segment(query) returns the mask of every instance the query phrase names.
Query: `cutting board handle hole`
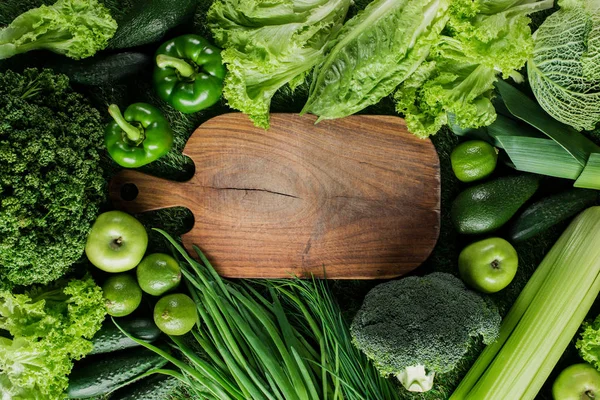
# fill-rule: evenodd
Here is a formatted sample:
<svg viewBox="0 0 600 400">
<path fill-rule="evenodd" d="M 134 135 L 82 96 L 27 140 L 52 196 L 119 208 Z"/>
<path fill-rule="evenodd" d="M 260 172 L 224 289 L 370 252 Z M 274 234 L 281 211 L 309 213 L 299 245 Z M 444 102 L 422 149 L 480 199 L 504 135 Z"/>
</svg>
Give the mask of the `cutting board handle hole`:
<svg viewBox="0 0 600 400">
<path fill-rule="evenodd" d="M 135 184 L 131 183 L 126 183 L 121 187 L 120 194 L 121 198 L 125 201 L 132 201 L 136 199 L 139 193 L 139 189 L 138 188 Z"/>
</svg>

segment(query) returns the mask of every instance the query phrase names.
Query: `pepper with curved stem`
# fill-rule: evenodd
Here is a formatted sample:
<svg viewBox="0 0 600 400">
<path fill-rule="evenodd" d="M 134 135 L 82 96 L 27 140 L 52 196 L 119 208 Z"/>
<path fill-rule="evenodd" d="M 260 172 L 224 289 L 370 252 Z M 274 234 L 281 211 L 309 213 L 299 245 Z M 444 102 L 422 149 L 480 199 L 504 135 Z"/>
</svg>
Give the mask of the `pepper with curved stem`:
<svg viewBox="0 0 600 400">
<path fill-rule="evenodd" d="M 113 119 L 107 126 L 105 132 L 105 144 L 110 155 L 119 165 L 129 168 L 135 168 L 140 167 L 156 160 L 169 152 L 173 144 L 173 132 L 167 120 L 157 108 L 149 104 L 143 103 L 134 103 L 127 108 L 122 115 L 119 108 L 115 103 L 110 105 L 108 111 Z"/>
<path fill-rule="evenodd" d="M 205 39 L 197 35 L 188 34 L 166 41 L 157 51 L 155 60 L 156 64 L 153 78 L 156 91 L 160 98 L 179 111 L 185 113 L 193 113 L 212 106 L 220 99 L 223 87 L 223 80 L 225 76 L 225 68 L 222 63 L 220 49 L 213 46 Z"/>
</svg>

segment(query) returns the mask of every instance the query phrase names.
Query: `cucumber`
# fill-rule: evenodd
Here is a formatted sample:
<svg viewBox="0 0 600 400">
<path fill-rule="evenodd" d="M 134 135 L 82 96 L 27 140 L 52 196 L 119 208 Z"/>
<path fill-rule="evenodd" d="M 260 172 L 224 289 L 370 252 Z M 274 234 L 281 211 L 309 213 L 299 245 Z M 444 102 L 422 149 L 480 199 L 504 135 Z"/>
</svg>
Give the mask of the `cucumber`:
<svg viewBox="0 0 600 400">
<path fill-rule="evenodd" d="M 89 355 L 97 354 L 108 353 L 139 346 L 139 344 L 129 338 L 114 324 L 110 318 L 107 318 L 103 324 L 102 328 L 92 337 L 93 349 Z M 152 342 L 160 338 L 161 332 L 155 324 L 152 318 L 117 318 L 116 320 L 120 327 L 133 336 L 147 342 Z"/>
<path fill-rule="evenodd" d="M 113 37 L 109 42 L 108 48 L 121 49 L 135 47 L 155 42 L 161 40 L 168 31 L 184 22 L 189 17 L 194 13 L 197 4 L 197 0 L 137 0 L 133 8 L 119 23 L 118 29 Z"/>
<path fill-rule="evenodd" d="M 136 348 L 118 352 L 93 356 L 75 364 L 69 378 L 69 384 L 66 395 L 70 398 L 83 399 L 108 394 L 123 386 L 136 380 L 142 374 L 150 369 L 163 367 L 168 362 L 163 357 L 145 348 Z"/>
<path fill-rule="evenodd" d="M 543 199 L 529 206 L 516 220 L 510 230 L 510 237 L 513 241 L 517 242 L 526 240 L 575 215 L 584 209 L 595 204 L 598 199 L 598 192 L 593 190 L 581 189 L 573 189 Z"/>
<path fill-rule="evenodd" d="M 451 220 L 460 234 L 480 234 L 490 232 L 500 228 L 513 217 L 516 213 L 535 192 L 538 188 L 540 179 L 535 175 L 518 175 L 498 178 L 469 188 L 460 193 L 454 201 L 451 208 Z"/>
<path fill-rule="evenodd" d="M 111 395 L 110 400 L 167 400 L 180 386 L 179 381 L 175 378 L 159 374 L 155 374 L 151 376 L 138 381 L 118 390 Z"/>
<path fill-rule="evenodd" d="M 73 83 L 92 86 L 98 86 L 110 84 L 139 73 L 145 69 L 152 70 L 152 58 L 144 53 L 132 52 L 125 52 L 121 53 L 106 55 L 99 55 L 79 61 L 62 59 L 48 65 L 57 72 L 67 75 Z"/>
</svg>

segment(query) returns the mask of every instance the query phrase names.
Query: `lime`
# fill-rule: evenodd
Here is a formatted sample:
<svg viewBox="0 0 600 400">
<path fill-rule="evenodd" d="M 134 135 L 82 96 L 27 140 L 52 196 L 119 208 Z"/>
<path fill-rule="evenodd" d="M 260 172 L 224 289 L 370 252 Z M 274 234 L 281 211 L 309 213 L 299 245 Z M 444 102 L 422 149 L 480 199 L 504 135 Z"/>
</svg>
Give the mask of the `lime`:
<svg viewBox="0 0 600 400">
<path fill-rule="evenodd" d="M 196 307 L 194 301 L 188 296 L 184 294 L 178 293 L 164 296 L 156 303 L 154 310 L 154 321 L 158 328 L 163 332 L 169 335 L 182 335 L 190 331 L 198 321 Z"/>
<path fill-rule="evenodd" d="M 457 146 L 453 151 L 451 155 L 451 162 L 452 168 L 457 178 L 463 182 L 472 182 L 489 176 L 494 170 L 497 163 L 498 153 L 496 149 L 488 143 L 480 140 L 467 141 Z"/>
<path fill-rule="evenodd" d="M 136 273 L 138 282 L 142 290 L 147 293 L 154 296 L 159 296 L 177 287 L 181 280 L 181 271 L 178 262 L 172 257 L 166 254 L 160 253 L 154 253 L 145 257 L 137 267 Z"/>
<path fill-rule="evenodd" d="M 142 292 L 134 277 L 128 274 L 123 273 L 109 277 L 102 287 L 108 314 L 112 316 L 119 317 L 125 316 L 135 311 L 140 304 L 142 299 Z"/>
</svg>

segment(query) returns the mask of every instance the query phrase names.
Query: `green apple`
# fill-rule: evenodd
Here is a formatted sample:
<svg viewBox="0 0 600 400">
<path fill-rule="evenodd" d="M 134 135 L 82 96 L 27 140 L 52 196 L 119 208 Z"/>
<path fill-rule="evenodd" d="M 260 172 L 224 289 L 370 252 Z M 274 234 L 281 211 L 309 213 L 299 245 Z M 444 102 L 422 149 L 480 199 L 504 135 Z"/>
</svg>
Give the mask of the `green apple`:
<svg viewBox="0 0 600 400">
<path fill-rule="evenodd" d="M 510 243 L 501 238 L 493 237 L 473 243 L 462 250 L 459 256 L 458 264 L 460 276 L 465 283 L 475 289 L 484 293 L 492 293 L 500 291 L 508 285 L 513 279 L 516 273 L 518 265 L 518 256 L 516 251 Z"/>
<path fill-rule="evenodd" d="M 572 365 L 564 369 L 555 380 L 552 388 L 552 392 L 554 400 L 575 400 L 600 399 L 600 373 L 592 365 L 585 363 L 581 363 Z"/>
<path fill-rule="evenodd" d="M 135 268 L 143 258 L 148 242 L 148 237 L 144 226 L 132 216 L 124 212 L 118 211 L 110 211 L 100 215 L 93 224 L 86 243 L 85 252 L 90 262 L 99 269 L 112 273 L 124 272 Z"/>
</svg>

